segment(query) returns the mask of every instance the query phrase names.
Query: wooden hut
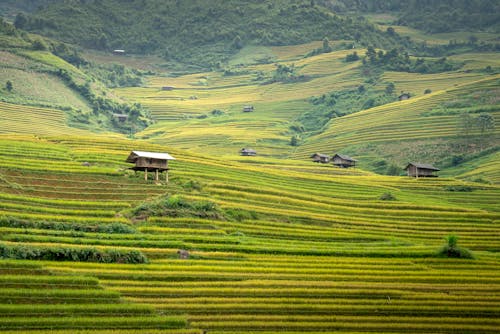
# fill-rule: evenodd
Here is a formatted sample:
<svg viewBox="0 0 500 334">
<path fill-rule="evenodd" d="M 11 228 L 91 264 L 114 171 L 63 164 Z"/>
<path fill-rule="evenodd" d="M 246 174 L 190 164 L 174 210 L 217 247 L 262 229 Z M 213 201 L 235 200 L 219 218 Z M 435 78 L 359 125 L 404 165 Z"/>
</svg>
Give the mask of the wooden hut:
<svg viewBox="0 0 500 334">
<path fill-rule="evenodd" d="M 144 177 L 146 181 L 148 177 L 148 172 L 155 172 L 155 180 L 159 181 L 159 172 L 165 172 L 165 180 L 168 184 L 168 161 L 176 159 L 167 153 L 146 152 L 140 151 L 132 151 L 126 160 L 126 162 L 132 163 L 136 166 L 129 168 L 135 171 L 144 171 Z"/>
<path fill-rule="evenodd" d="M 240 155 L 245 156 L 255 156 L 257 154 L 255 150 L 251 149 L 244 148 L 240 150 Z"/>
<path fill-rule="evenodd" d="M 410 99 L 410 94 L 408 93 L 400 93 L 402 94 L 398 96 L 398 99 L 399 101 L 406 100 Z"/>
<path fill-rule="evenodd" d="M 429 164 L 417 163 L 409 163 L 405 168 L 406 172 L 407 170 L 407 175 L 413 177 L 436 177 L 438 176 L 432 173 L 441 170 Z"/>
<path fill-rule="evenodd" d="M 322 163 L 327 163 L 330 161 L 330 157 L 327 155 L 319 153 L 314 153 L 311 157 L 313 160 L 313 162 Z"/>
<path fill-rule="evenodd" d="M 116 119 L 120 122 L 124 122 L 127 121 L 128 117 L 128 115 L 124 114 L 119 114 L 115 113 L 114 112 L 113 117 Z"/>
<path fill-rule="evenodd" d="M 333 165 L 343 168 L 355 167 L 357 160 L 350 157 L 346 155 L 336 154 L 332 157 Z"/>
<path fill-rule="evenodd" d="M 254 107 L 249 105 L 243 107 L 243 112 L 252 112 L 254 111 Z"/>
<path fill-rule="evenodd" d="M 121 49 L 115 49 L 114 51 L 113 49 L 113 54 L 116 55 L 125 55 L 125 50 Z"/>
</svg>

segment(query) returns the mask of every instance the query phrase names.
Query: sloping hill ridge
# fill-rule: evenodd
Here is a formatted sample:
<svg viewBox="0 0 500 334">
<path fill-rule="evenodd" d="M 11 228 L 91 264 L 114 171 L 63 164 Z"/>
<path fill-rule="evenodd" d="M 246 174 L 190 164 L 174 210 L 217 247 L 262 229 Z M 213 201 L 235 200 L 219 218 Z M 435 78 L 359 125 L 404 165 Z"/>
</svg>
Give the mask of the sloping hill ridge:
<svg viewBox="0 0 500 334">
<path fill-rule="evenodd" d="M 19 27 L 86 47 L 103 50 L 124 49 L 128 52 L 141 54 L 156 52 L 168 59 L 174 59 L 206 66 L 214 66 L 224 61 L 244 45 L 250 44 L 267 45 L 287 45 L 298 44 L 322 39 L 326 36 L 332 39 L 358 39 L 365 42 L 376 41 L 379 48 L 400 45 L 403 41 L 381 32 L 364 20 L 355 20 L 337 15 L 309 0 L 251 1 L 232 0 L 228 1 L 161 1 L 157 0 L 125 1 L 110 0 L 100 1 L 83 1 L 72 0 L 62 2 L 56 1 L 41 8 L 28 17 Z"/>
</svg>

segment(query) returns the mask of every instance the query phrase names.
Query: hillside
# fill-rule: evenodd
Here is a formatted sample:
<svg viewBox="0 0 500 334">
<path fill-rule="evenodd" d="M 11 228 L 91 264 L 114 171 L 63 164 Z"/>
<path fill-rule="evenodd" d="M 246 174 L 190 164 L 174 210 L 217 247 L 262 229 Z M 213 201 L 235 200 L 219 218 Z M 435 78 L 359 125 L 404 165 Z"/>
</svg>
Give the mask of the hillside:
<svg viewBox="0 0 500 334">
<path fill-rule="evenodd" d="M 497 333 L 500 326 L 500 150 L 500 62 L 495 25 L 484 22 L 474 27 L 461 21 L 462 30 L 437 33 L 400 20 L 410 8 L 422 14 L 433 4 L 396 1 L 247 1 L 71 0 L 59 1 L 7 0 L 0 4 L 0 50 L 0 316 L 0 332 L 11 334 L 244 334 Z M 154 169 L 134 171 L 126 160 L 131 151 L 168 153 L 174 157 L 156 181 Z M 347 154 L 358 160 L 355 168 L 342 168 L 311 162 L 311 153 Z M 439 168 L 438 177 L 407 177 L 402 169 L 410 161 L 433 164 Z M 470 5 L 459 0 L 454 16 L 460 18 Z M 490 16 L 478 0 L 470 13 Z M 256 149 L 257 156 L 240 156 L 242 147 Z M 125 55 L 109 52 L 115 48 L 126 48 Z M 439 13 L 450 3 L 444 0 Z"/>
<path fill-rule="evenodd" d="M 125 2 L 113 0 L 81 2 L 83 1 L 56 1 L 41 8 L 25 18 L 18 27 L 89 48 L 101 50 L 125 49 L 127 52 L 143 54 L 157 53 L 169 61 L 178 61 L 204 67 L 217 67 L 245 45 L 262 45 L 266 46 L 299 44 L 325 38 L 355 40 L 365 44 L 374 43 L 379 47 L 389 47 L 398 45 L 402 42 L 393 36 L 382 33 L 366 21 L 337 15 L 309 0 L 251 1 L 232 0 L 228 1 L 172 1 L 146 0 Z"/>
<path fill-rule="evenodd" d="M 436 2 L 434 1 L 411 0 L 407 1 L 389 0 L 382 1 L 378 0 L 362 0 L 358 1 L 342 0 L 320 0 L 318 2 L 331 9 L 341 13 L 350 12 L 361 13 L 391 13 L 397 17 L 392 24 L 408 26 L 432 33 L 455 32 L 459 31 L 476 32 L 481 31 L 500 32 L 500 4 L 495 1 L 486 0 L 472 1 L 464 1 L 448 0 Z"/>
</svg>

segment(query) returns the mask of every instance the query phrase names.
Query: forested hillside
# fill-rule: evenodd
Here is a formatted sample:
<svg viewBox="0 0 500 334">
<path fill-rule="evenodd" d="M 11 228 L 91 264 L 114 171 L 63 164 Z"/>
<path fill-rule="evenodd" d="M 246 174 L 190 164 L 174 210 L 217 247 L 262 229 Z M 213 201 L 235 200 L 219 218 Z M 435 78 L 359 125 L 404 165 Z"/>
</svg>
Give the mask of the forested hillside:
<svg viewBox="0 0 500 334">
<path fill-rule="evenodd" d="M 294 45 L 325 38 L 353 40 L 388 48 L 402 44 L 395 36 L 385 34 L 363 19 L 340 16 L 310 0 L 250 1 L 231 0 L 203 1 L 144 0 L 126 1 L 109 0 L 101 1 L 84 1 L 69 0 L 50 3 L 27 17 L 23 15 L 16 19 L 16 27 L 25 29 L 86 47 L 101 50 L 124 49 L 128 52 L 141 54 L 156 53 L 167 59 L 181 60 L 203 65 L 214 65 L 225 60 L 244 46 L 249 44 L 266 45 Z"/>
<path fill-rule="evenodd" d="M 411 0 L 407 1 L 393 0 L 359 0 L 355 1 L 347 0 L 320 0 L 317 2 L 321 3 L 335 11 L 343 13 L 347 12 L 356 13 L 362 12 L 366 13 L 373 12 L 383 13 L 392 12 L 398 15 L 398 19 L 394 22 L 399 25 L 406 25 L 433 33 L 459 31 L 488 31 L 499 32 L 500 28 L 500 2 L 493 0 L 476 0 L 472 1 L 462 0 L 446 0 L 442 1 L 422 0 Z"/>
</svg>

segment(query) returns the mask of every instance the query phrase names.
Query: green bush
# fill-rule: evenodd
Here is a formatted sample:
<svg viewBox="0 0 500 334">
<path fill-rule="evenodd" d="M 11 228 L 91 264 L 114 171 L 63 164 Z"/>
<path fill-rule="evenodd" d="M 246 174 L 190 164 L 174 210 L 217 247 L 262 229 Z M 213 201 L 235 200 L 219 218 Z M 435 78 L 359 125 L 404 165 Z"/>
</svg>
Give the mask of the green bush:
<svg viewBox="0 0 500 334">
<path fill-rule="evenodd" d="M 472 192 L 473 190 L 473 188 L 469 186 L 461 185 L 449 185 L 451 186 L 446 186 L 445 189 L 446 191 L 459 192 Z"/>
<path fill-rule="evenodd" d="M 382 194 L 379 198 L 381 200 L 387 201 L 391 201 L 396 200 L 396 197 L 394 196 L 390 193 L 386 193 Z"/>
<path fill-rule="evenodd" d="M 132 227 L 126 224 L 116 222 L 114 223 L 91 225 L 81 223 L 69 222 L 38 221 L 30 221 L 12 217 L 0 217 L 0 226 L 9 227 L 28 228 L 43 229 L 63 231 L 93 232 L 102 233 L 108 233 L 129 234 L 137 232 Z"/>
<path fill-rule="evenodd" d="M 438 253 L 439 256 L 452 258 L 474 259 L 474 256 L 470 250 L 458 246 L 458 237 L 454 235 L 448 235 L 445 239 L 447 243 L 442 248 Z"/>
<path fill-rule="evenodd" d="M 191 201 L 179 195 L 166 195 L 168 196 L 163 196 L 153 201 L 143 203 L 132 210 L 132 214 L 136 217 L 140 217 L 143 219 L 152 216 L 190 217 L 194 217 L 218 219 L 222 219 L 224 218 L 218 207 L 215 203 L 208 201 Z"/>
<path fill-rule="evenodd" d="M 63 261 L 97 262 L 104 263 L 148 263 L 146 256 L 141 252 L 136 250 L 125 251 L 117 250 L 100 250 L 93 248 L 80 248 L 58 247 L 42 247 L 23 245 L 8 245 L 0 243 L 0 258 L 7 259 L 40 260 Z"/>
</svg>

